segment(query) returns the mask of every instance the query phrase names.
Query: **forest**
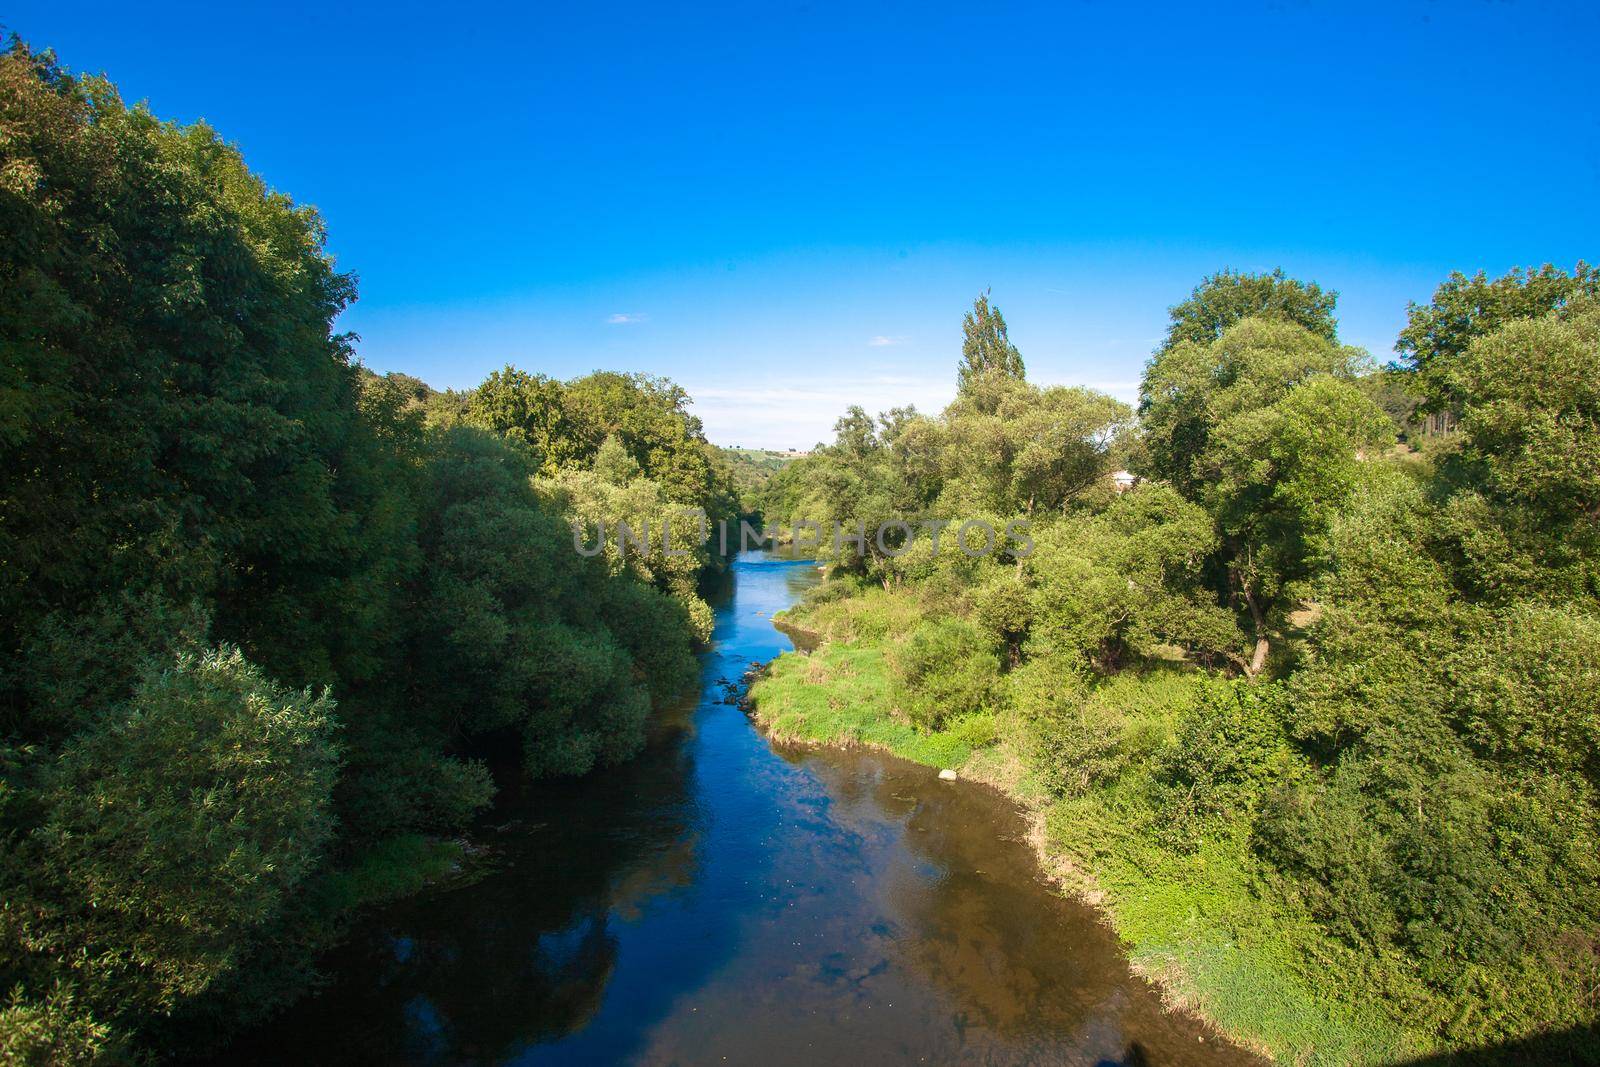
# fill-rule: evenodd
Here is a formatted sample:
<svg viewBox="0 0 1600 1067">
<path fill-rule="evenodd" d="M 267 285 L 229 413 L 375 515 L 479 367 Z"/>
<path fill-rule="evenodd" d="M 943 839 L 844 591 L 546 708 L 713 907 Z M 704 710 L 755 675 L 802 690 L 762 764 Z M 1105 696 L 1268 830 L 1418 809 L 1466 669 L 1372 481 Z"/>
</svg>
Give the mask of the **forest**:
<svg viewBox="0 0 1600 1067">
<path fill-rule="evenodd" d="M 698 583 L 723 563 L 706 555 L 581 558 L 571 550 L 573 518 L 737 512 L 734 478 L 670 381 L 604 372 L 564 383 L 508 367 L 467 393 L 434 392 L 416 378 L 367 371 L 331 323 L 356 296 L 354 278 L 333 269 L 318 214 L 267 188 L 212 129 L 175 126 L 122 103 L 114 87 L 14 42 L 0 60 L 0 348 L 0 562 L 0 1063 L 118 1062 L 226 1031 L 304 992 L 316 957 L 360 905 L 406 893 L 460 860 L 452 836 L 492 800 L 498 776 L 577 775 L 628 759 L 642 744 L 648 716 L 691 685 L 711 620 Z"/>
<path fill-rule="evenodd" d="M 987 292 L 965 314 L 954 400 L 943 412 L 847 410 L 830 444 L 796 455 L 713 446 L 684 389 L 666 378 L 602 370 L 566 381 L 507 365 L 466 391 L 366 368 L 335 320 L 357 297 L 356 278 L 335 266 L 319 213 L 270 188 L 213 128 L 170 123 L 14 38 L 0 60 L 0 990 L 0 1064 L 147 1062 L 204 1049 L 304 994 L 354 916 L 461 869 L 466 832 L 510 782 L 601 774 L 641 752 L 651 720 L 695 687 L 714 619 L 706 592 L 730 562 L 704 542 L 689 550 L 574 552 L 574 526 L 647 521 L 689 546 L 701 521 L 837 522 L 848 528 L 968 520 L 1029 533 L 977 558 L 927 536 L 818 551 L 828 578 L 780 621 L 816 646 L 775 660 L 751 688 L 752 713 L 778 738 L 875 747 L 999 786 L 1033 813 L 1045 862 L 1068 888 L 1101 905 L 1139 970 L 1247 1046 L 1286 1061 L 1384 1062 L 1548 1039 L 1548 1056 L 1595 1057 L 1600 986 L 1600 271 L 1587 265 L 1452 275 L 1409 314 L 1389 365 L 1340 340 L 1337 293 L 1284 274 L 1218 271 L 1176 302 L 1133 406 L 1090 388 L 1035 384 Z"/>
<path fill-rule="evenodd" d="M 1581 262 L 1571 274 L 1551 266 L 1496 277 L 1452 275 L 1410 317 L 1388 368 L 1338 340 L 1335 293 L 1282 274 L 1216 273 L 1173 307 L 1165 340 L 1148 361 L 1136 409 L 1089 389 L 1033 385 L 999 311 L 981 296 L 965 320 L 957 399 L 938 416 L 852 409 L 837 422 L 835 442 L 774 476 L 760 501 L 768 517 L 948 519 L 1028 517 L 1034 545 L 980 560 L 920 537 L 888 553 L 844 543 L 824 583 L 785 622 L 822 640 L 815 652 L 782 656 L 751 693 L 759 716 L 781 737 L 875 746 L 1001 785 L 1037 811 L 1047 858 L 1069 884 L 1102 902 L 1143 968 L 1228 1031 L 1287 1061 L 1379 1062 L 1559 1035 L 1540 1056 L 1592 1058 L 1600 981 L 1600 299 L 1600 273 Z"/>
</svg>

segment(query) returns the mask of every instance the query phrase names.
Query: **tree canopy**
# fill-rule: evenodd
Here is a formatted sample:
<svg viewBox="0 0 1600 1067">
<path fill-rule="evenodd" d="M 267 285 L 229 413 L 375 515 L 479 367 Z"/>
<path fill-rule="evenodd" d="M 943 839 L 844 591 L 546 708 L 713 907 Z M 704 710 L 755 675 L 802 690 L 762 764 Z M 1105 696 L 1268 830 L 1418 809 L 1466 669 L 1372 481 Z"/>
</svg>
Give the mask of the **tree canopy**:
<svg viewBox="0 0 1600 1067">
<path fill-rule="evenodd" d="M 1025 376 L 1022 358 L 1016 346 L 1010 342 L 1005 320 L 999 309 L 990 304 L 989 295 L 987 291 L 975 299 L 973 309 L 964 317 L 961 361 L 958 366 L 958 389 L 964 392 L 975 379 L 990 375 L 1019 380 Z"/>
<path fill-rule="evenodd" d="M 0 1059 L 56 1063 L 144 1055 L 155 1018 L 230 1018 L 262 1011 L 303 990 L 309 960 L 339 928 L 338 876 L 384 842 L 460 829 L 492 797 L 491 762 L 533 775 L 584 773 L 637 752 L 648 712 L 694 681 L 693 643 L 707 634 L 709 612 L 694 590 L 705 555 L 670 574 L 617 568 L 572 550 L 577 503 L 536 487 L 533 478 L 591 477 L 596 462 L 656 510 L 694 505 L 718 515 L 735 509 L 730 484 L 676 385 L 644 376 L 598 375 L 569 384 L 508 368 L 469 393 L 437 393 L 412 376 L 366 372 L 332 321 L 355 297 L 354 278 L 335 269 L 317 213 L 268 188 L 212 129 L 172 125 L 122 103 L 113 87 L 14 43 L 0 59 L 0 351 L 0 786 Z"/>
</svg>

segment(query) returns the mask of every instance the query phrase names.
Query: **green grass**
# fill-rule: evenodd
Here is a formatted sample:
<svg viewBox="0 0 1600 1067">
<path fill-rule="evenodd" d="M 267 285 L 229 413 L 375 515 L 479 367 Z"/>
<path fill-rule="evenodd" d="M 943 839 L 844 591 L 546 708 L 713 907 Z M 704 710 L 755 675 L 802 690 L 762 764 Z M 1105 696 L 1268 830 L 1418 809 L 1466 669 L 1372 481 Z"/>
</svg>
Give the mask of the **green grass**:
<svg viewBox="0 0 1600 1067">
<path fill-rule="evenodd" d="M 887 643 L 895 635 L 910 632 L 925 615 L 922 605 L 911 595 L 891 592 L 868 585 L 853 595 L 828 597 L 824 594 L 796 608 L 780 613 L 781 620 L 833 641 L 857 642 L 875 646 Z M 818 590 L 832 589 L 831 583 Z"/>
<path fill-rule="evenodd" d="M 1195 1007 L 1222 1030 L 1284 1062 L 1312 1064 L 1386 1063 L 1424 1050 L 1423 1044 L 1380 1011 L 1364 1008 L 1350 995 L 1347 952 L 1310 923 L 1253 888 L 1245 841 L 1226 838 L 1208 840 L 1189 856 L 1168 851 L 1152 839 L 1149 811 L 1135 784 L 1127 781 L 1111 789 L 1053 802 L 1044 813 L 1048 859 L 1065 860 L 1083 872 L 1138 969 L 1162 984 L 1175 999 Z"/>
<path fill-rule="evenodd" d="M 427 886 L 458 874 L 467 863 L 466 848 L 461 842 L 409 834 L 389 838 L 372 845 L 357 855 L 349 866 L 329 876 L 324 886 L 329 910 L 335 913 L 396 900 L 414 894 Z"/>
<path fill-rule="evenodd" d="M 883 650 L 845 643 L 829 643 L 811 655 L 788 653 L 778 658 L 750 690 L 757 717 L 776 738 L 842 746 L 860 745 L 885 750 L 906 759 L 940 768 L 955 768 L 965 764 L 975 749 L 991 742 L 995 733 L 992 715 L 968 715 L 957 719 L 944 730 L 924 734 L 893 714 L 893 685 Z"/>
</svg>

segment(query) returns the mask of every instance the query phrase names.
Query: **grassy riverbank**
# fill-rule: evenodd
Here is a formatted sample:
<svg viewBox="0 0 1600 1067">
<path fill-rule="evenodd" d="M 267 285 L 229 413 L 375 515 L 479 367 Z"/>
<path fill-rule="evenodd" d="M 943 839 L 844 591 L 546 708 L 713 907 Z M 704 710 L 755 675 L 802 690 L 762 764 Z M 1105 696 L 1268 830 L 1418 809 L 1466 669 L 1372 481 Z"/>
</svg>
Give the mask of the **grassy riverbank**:
<svg viewBox="0 0 1600 1067">
<path fill-rule="evenodd" d="M 801 611 L 787 620 L 833 636 L 810 654 L 790 653 L 775 661 L 750 690 L 755 716 L 777 737 L 820 744 L 868 746 L 995 785 L 1022 802 L 1034 822 L 1041 863 L 1065 888 L 1099 905 L 1125 944 L 1136 969 L 1162 986 L 1171 1000 L 1207 1018 L 1232 1039 L 1286 1063 L 1387 1063 L 1427 1049 L 1427 1039 L 1394 1018 L 1363 1007 L 1361 962 L 1257 882 L 1244 840 L 1237 835 L 1207 838 L 1194 850 L 1166 846 L 1149 801 L 1149 762 L 1132 761 L 1114 781 L 1077 795 L 1059 796 L 1035 769 L 1038 760 L 1009 712 L 967 713 L 934 730 L 917 729 L 897 712 L 892 653 L 895 614 L 909 608 L 908 598 L 874 593 Z M 1180 707 L 1192 698 L 1205 676 L 1175 667 L 1122 674 L 1103 683 L 1087 699 L 1115 707 L 1139 750 L 1152 751 L 1171 741 Z"/>
</svg>

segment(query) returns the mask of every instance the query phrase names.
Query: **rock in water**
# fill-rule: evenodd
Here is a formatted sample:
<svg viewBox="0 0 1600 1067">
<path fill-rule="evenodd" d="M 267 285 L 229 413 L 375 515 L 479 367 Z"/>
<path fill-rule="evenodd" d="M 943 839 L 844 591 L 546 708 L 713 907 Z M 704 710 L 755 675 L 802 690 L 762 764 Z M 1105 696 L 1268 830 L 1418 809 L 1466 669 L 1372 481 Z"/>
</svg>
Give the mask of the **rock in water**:
<svg viewBox="0 0 1600 1067">
<path fill-rule="evenodd" d="M 940 780 L 947 781 L 953 781 L 957 779 L 957 774 L 954 770 L 948 769 L 941 769 L 938 776 Z"/>
</svg>

